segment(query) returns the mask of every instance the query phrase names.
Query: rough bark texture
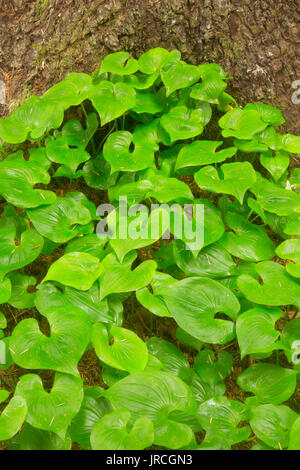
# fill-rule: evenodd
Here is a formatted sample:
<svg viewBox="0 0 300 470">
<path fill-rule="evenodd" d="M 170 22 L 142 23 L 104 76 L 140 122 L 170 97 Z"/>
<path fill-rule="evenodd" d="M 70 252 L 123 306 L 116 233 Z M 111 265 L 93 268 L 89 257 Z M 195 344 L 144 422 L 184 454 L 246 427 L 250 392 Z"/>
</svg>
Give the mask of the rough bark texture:
<svg viewBox="0 0 300 470">
<path fill-rule="evenodd" d="M 285 128 L 292 132 L 299 132 L 300 106 L 292 103 L 292 82 L 300 78 L 300 47 L 299 26 L 300 6 L 298 0 L 63 0 L 39 0 L 35 1 L 11 0 L 0 0 L 0 70 L 6 82 L 7 104 L 0 107 L 1 114 L 5 115 L 31 93 L 42 94 L 53 84 L 65 76 L 68 71 L 79 71 L 90 72 L 99 66 L 100 61 L 109 51 L 128 50 L 136 57 L 151 47 L 160 46 L 179 49 L 184 59 L 192 63 L 217 62 L 234 78 L 230 85 L 230 90 L 241 104 L 251 101 L 262 101 L 276 105 L 282 109 L 287 120 Z"/>
</svg>

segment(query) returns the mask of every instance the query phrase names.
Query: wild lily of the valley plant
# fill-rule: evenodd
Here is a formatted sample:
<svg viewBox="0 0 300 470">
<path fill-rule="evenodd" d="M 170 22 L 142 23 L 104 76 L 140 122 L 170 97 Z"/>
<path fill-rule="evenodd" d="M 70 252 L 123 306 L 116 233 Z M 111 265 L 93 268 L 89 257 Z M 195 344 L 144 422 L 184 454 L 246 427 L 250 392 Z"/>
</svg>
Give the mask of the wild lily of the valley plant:
<svg viewBox="0 0 300 470">
<path fill-rule="evenodd" d="M 156 48 L 145 53 L 136 61 L 126 51 L 108 55 L 94 74 L 72 73 L 40 97 L 34 96 L 5 119 L 0 120 L 0 137 L 4 143 L 19 145 L 0 162 L 0 186 L 2 214 L 0 225 L 0 302 L 4 304 L 0 316 L 0 399 L 1 403 L 0 434 L 1 448 L 24 449 L 70 449 L 73 442 L 85 449 L 143 449 L 148 447 L 178 449 L 227 449 L 236 448 L 271 449 L 300 449 L 300 419 L 295 392 L 299 376 L 300 304 L 300 168 L 289 169 L 291 154 L 300 153 L 300 137 L 279 133 L 275 127 L 285 123 L 280 110 L 265 104 L 248 104 L 242 109 L 226 91 L 228 76 L 217 64 L 190 65 L 181 60 L 180 52 Z M 114 238 L 94 232 L 100 218 L 91 199 L 112 204 L 117 208 L 120 197 L 126 195 L 128 203 L 202 204 L 204 208 L 204 240 L 199 249 L 189 250 L 183 238 L 171 236 L 169 240 L 145 238 L 133 239 Z M 123 308 L 131 303 L 133 312 L 139 307 L 168 325 L 177 324 L 177 343 L 146 333 L 142 340 L 134 330 L 134 322 L 123 323 Z M 85 354 L 97 354 L 101 378 L 90 387 L 86 377 L 91 371 L 77 365 Z M 74 183 L 86 192 L 71 191 Z M 174 232 L 171 219 L 168 232 Z"/>
</svg>

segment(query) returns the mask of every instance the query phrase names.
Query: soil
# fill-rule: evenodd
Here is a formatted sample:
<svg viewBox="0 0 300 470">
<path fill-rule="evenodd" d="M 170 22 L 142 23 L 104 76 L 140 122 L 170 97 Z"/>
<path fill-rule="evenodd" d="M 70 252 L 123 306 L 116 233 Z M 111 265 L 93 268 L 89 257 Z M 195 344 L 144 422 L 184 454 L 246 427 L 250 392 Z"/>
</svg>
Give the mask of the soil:
<svg viewBox="0 0 300 470">
<path fill-rule="evenodd" d="M 300 78 L 300 47 L 299 28 L 300 6 L 297 0 L 206 0 L 40 0 L 33 1 L 11 0 L 0 0 L 0 77 L 6 84 L 6 104 L 0 104 L 0 116 L 5 116 L 33 93 L 40 95 L 71 71 L 92 73 L 98 67 L 102 58 L 108 53 L 120 50 L 129 50 L 135 58 L 150 48 L 158 46 L 180 49 L 184 59 L 191 63 L 217 62 L 234 78 L 229 84 L 229 91 L 242 104 L 261 101 L 275 105 L 282 109 L 287 122 L 282 128 L 286 131 L 299 134 L 300 106 L 292 103 L 291 98 L 293 92 L 292 83 Z M 176 338 L 176 323 L 170 318 L 151 318 L 149 313 L 135 300 L 125 302 L 125 327 L 132 327 L 146 342 L 152 334 L 178 345 L 192 366 L 196 351 L 179 342 Z M 243 402 L 247 395 L 236 383 L 237 376 L 250 365 L 248 357 L 241 361 L 238 346 L 235 341 L 224 346 L 208 346 L 216 351 L 225 348 L 234 355 L 232 374 L 226 379 L 227 397 Z M 94 351 L 90 349 L 79 362 L 79 369 L 85 385 L 102 385 L 100 363 Z M 28 317 L 34 317 L 39 321 L 42 332 L 47 333 L 48 323 L 35 309 L 17 310 L 4 303 L 2 310 L 9 320 L 6 334 L 10 333 L 17 322 Z M 42 255 L 24 271 L 40 280 L 49 266 L 62 252 L 56 251 L 50 256 Z M 7 390 L 13 391 L 19 377 L 26 372 L 15 364 L 7 371 L 0 371 L 0 377 L 6 385 Z M 73 182 L 73 190 L 81 190 L 97 205 L 106 198 L 105 193 L 89 189 L 81 178 Z M 53 371 L 34 371 L 40 373 L 47 391 L 51 389 L 53 378 Z M 300 389 L 298 388 L 287 404 L 300 413 Z M 62 180 L 61 185 L 49 188 L 62 196 L 68 189 L 68 182 Z M 151 258 L 151 252 L 141 251 L 139 255 L 140 259 Z M 239 444 L 238 448 L 246 450 L 255 440 Z M 280 353 L 278 359 L 279 363 L 286 366 L 285 355 Z M 198 188 L 192 188 L 196 196 L 203 197 Z M 286 314 L 291 317 L 296 314 L 293 310 Z M 275 354 L 269 360 L 276 363 Z"/>
</svg>

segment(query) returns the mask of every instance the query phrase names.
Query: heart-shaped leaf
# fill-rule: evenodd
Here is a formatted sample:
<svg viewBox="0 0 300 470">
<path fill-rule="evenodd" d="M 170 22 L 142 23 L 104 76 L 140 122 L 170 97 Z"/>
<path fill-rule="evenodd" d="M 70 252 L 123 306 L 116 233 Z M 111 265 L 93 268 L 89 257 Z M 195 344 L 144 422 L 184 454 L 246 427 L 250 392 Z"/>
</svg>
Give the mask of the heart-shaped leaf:
<svg viewBox="0 0 300 470">
<path fill-rule="evenodd" d="M 78 290 L 67 286 L 62 286 L 58 289 L 49 282 L 47 282 L 38 286 L 38 290 L 35 297 L 35 304 L 38 309 L 44 316 L 49 308 L 63 307 L 67 307 L 71 305 L 81 309 L 86 312 L 90 319 L 94 323 L 100 321 L 104 323 L 111 323 L 119 320 L 123 310 L 121 301 L 111 296 L 103 300 L 100 300 L 100 289 L 98 283 L 95 283 L 89 290 L 85 291 Z"/>
<path fill-rule="evenodd" d="M 8 202 L 16 206 L 16 207 L 25 208 L 37 207 L 41 205 L 50 204 L 54 202 L 56 198 L 55 192 L 39 189 L 32 188 L 38 183 L 48 184 L 50 181 L 50 176 L 44 167 L 37 162 L 23 159 L 23 153 L 20 151 L 8 157 L 0 162 L 0 193 L 6 200 Z"/>
<path fill-rule="evenodd" d="M 221 165 L 221 170 L 224 178 L 221 178 L 216 168 L 212 166 L 208 166 L 201 169 L 194 176 L 196 182 L 200 188 L 217 193 L 233 194 L 242 205 L 245 193 L 254 183 L 256 179 L 255 171 L 249 162 L 239 162 Z"/>
<path fill-rule="evenodd" d="M 238 280 L 238 286 L 247 299 L 254 303 L 273 306 L 290 305 L 295 305 L 300 309 L 300 285 L 288 274 L 283 266 L 274 262 L 268 261 L 264 261 L 256 265 L 255 269 L 263 281 L 263 285 L 250 275 L 241 275 Z"/>
<path fill-rule="evenodd" d="M 16 227 L 0 228 L 0 275 L 2 278 L 9 272 L 24 267 L 36 259 L 42 251 L 44 240 L 34 229 L 25 230 L 18 239 L 16 232 Z M 10 281 L 4 281 L 3 287 L 7 293 L 10 288 L 8 282 Z"/>
<path fill-rule="evenodd" d="M 71 438 L 67 432 L 65 439 L 61 439 L 58 435 L 52 432 L 42 430 L 34 427 L 27 423 L 25 423 L 22 432 L 20 436 L 20 450 L 33 450 L 37 451 L 46 450 L 70 450 L 72 445 Z"/>
<path fill-rule="evenodd" d="M 100 360 L 114 368 L 128 371 L 130 373 L 141 371 L 145 368 L 148 360 L 148 353 L 146 344 L 132 331 L 120 327 L 112 326 L 108 333 L 106 326 L 101 323 L 96 323 L 94 326 L 92 340 L 96 353 L 100 359 Z"/>
<path fill-rule="evenodd" d="M 101 123 L 102 126 L 112 121 L 120 116 L 130 109 L 134 107 L 136 103 L 136 94 L 134 88 L 127 84 L 119 82 L 115 84 L 105 80 L 102 80 L 99 84 L 92 87 L 90 97 L 94 107 L 100 115 Z"/>
<path fill-rule="evenodd" d="M 118 173 L 114 173 L 113 175 L 110 175 L 111 171 L 111 168 L 108 162 L 106 162 L 101 154 L 95 158 L 91 159 L 84 164 L 83 169 L 83 176 L 87 185 L 91 187 L 96 189 L 105 190 L 109 188 L 114 185 L 118 177 Z"/>
<path fill-rule="evenodd" d="M 84 396 L 80 410 L 74 418 L 69 429 L 73 442 L 76 442 L 85 449 L 91 449 L 90 438 L 91 432 L 96 423 L 106 414 L 111 412 L 112 408 L 108 400 L 102 397 L 103 389 L 99 387 L 84 387 Z"/>
<path fill-rule="evenodd" d="M 92 219 L 90 212 L 84 205 L 79 202 L 67 197 L 58 197 L 54 203 L 50 205 L 27 210 L 27 214 L 38 232 L 45 237 L 57 243 L 64 243 L 79 234 L 78 225 L 84 225 L 89 223 Z"/>
<path fill-rule="evenodd" d="M 290 430 L 288 445 L 288 450 L 300 450 L 300 415 L 294 422 Z"/>
<path fill-rule="evenodd" d="M 121 75 L 130 75 L 134 73 L 138 70 L 139 65 L 137 60 L 131 58 L 129 59 L 130 53 L 121 51 L 110 54 L 105 57 L 101 63 L 101 72 L 107 72 L 116 74 Z"/>
<path fill-rule="evenodd" d="M 208 165 L 214 163 L 222 162 L 227 159 L 230 158 L 236 154 L 237 150 L 235 147 L 231 147 L 223 149 L 218 152 L 215 150 L 224 142 L 215 141 L 211 141 L 197 140 L 191 144 L 183 147 L 180 151 L 177 158 L 176 163 L 176 170 L 181 168 L 193 166 Z"/>
<path fill-rule="evenodd" d="M 20 397 L 14 396 L 9 403 L 2 412 L 0 416 L 0 440 L 3 441 L 10 439 L 17 433 L 23 424 L 25 420 L 27 412 L 27 407 L 26 403 L 24 399 Z"/>
<path fill-rule="evenodd" d="M 70 147 L 68 142 L 68 138 L 65 134 L 53 140 L 48 141 L 46 147 L 47 155 L 50 160 L 56 163 L 59 163 L 71 170 L 71 174 L 75 174 L 78 167 L 81 163 L 85 162 L 90 159 L 90 154 L 83 149 L 85 148 L 80 148 Z"/>
<path fill-rule="evenodd" d="M 296 413 L 286 406 L 275 406 L 271 404 L 266 404 L 254 408 L 251 412 L 251 416 L 250 423 L 255 435 L 265 443 L 274 449 L 281 450 L 288 446 L 289 438 L 289 433 L 297 417 Z"/>
<path fill-rule="evenodd" d="M 163 115 L 160 121 L 161 126 L 166 130 L 170 137 L 172 142 L 183 139 L 187 139 L 192 138 L 202 133 L 205 123 L 206 125 L 204 112 L 202 108 L 191 109 L 184 106 L 176 106 L 169 111 L 169 113 Z"/>
<path fill-rule="evenodd" d="M 255 134 L 264 130 L 269 124 L 263 121 L 258 111 L 253 109 L 244 109 L 236 108 L 229 111 L 223 116 L 219 119 L 219 126 L 223 129 L 222 134 L 224 137 L 228 137 L 232 136 L 241 139 L 251 139 Z"/>
<path fill-rule="evenodd" d="M 223 344 L 231 340 L 234 336 L 234 325 L 232 321 L 215 318 L 215 314 L 222 311 L 232 319 L 235 319 L 240 307 L 239 303 L 231 291 L 218 282 L 207 278 L 202 278 L 190 277 L 169 285 L 164 285 L 157 293 L 162 297 L 166 304 L 168 309 L 180 327 L 196 338 L 202 341 L 214 343 Z"/>
<path fill-rule="evenodd" d="M 223 381 L 231 372 L 232 367 L 233 363 L 233 358 L 231 354 L 226 351 L 220 351 L 218 354 L 218 359 L 216 362 L 214 352 L 208 349 L 204 349 L 199 352 L 195 358 L 194 363 L 194 368 L 198 375 L 207 383 L 213 386 Z"/>
<path fill-rule="evenodd" d="M 288 190 L 278 186 L 261 177 L 260 176 L 250 189 L 255 195 L 260 206 L 265 210 L 276 214 L 280 216 L 288 216 L 295 213 L 300 213 L 300 196 L 291 190 Z"/>
<path fill-rule="evenodd" d="M 113 173 L 117 171 L 138 171 L 152 166 L 154 159 L 154 154 L 158 147 L 154 140 L 146 142 L 140 134 L 132 134 L 127 131 L 117 131 L 109 136 L 103 148 L 103 156 L 108 161 L 111 166 L 111 172 Z M 134 150 L 130 152 L 130 146 L 133 142 Z"/>
<path fill-rule="evenodd" d="M 274 309 L 263 307 L 257 307 L 242 313 L 238 318 L 236 324 L 236 332 L 242 358 L 248 354 L 263 353 L 267 353 L 277 348 L 275 341 L 276 341 L 279 335 L 279 331 L 274 328 L 275 323 L 282 315 L 282 311 L 279 309 Z"/>
<path fill-rule="evenodd" d="M 51 265 L 45 277 L 42 282 L 49 280 L 60 282 L 61 284 L 85 291 L 90 289 L 100 274 L 102 270 L 99 259 L 87 253 L 77 252 L 70 252 L 61 257 Z"/>
<path fill-rule="evenodd" d="M 196 258 L 191 251 L 186 249 L 182 242 L 176 241 L 174 245 L 174 254 L 176 263 L 182 271 L 188 275 L 204 277 L 209 277 L 214 279 L 223 278 L 238 274 L 237 267 L 229 253 L 219 244 L 215 243 L 202 249 Z"/>
<path fill-rule="evenodd" d="M 10 297 L 7 302 L 14 307 L 21 309 L 32 308 L 34 305 L 35 292 L 29 292 L 28 289 L 36 284 L 36 279 L 32 276 L 28 276 L 17 272 L 14 272 L 7 275 L 11 282 L 12 292 Z"/>
<path fill-rule="evenodd" d="M 219 75 L 215 73 L 206 74 L 206 77 L 202 81 L 202 82 L 197 84 L 192 87 L 191 91 L 190 96 L 195 99 L 214 104 L 219 104 L 219 98 L 223 93 L 227 87 L 227 83 L 223 81 Z"/>
<path fill-rule="evenodd" d="M 139 70 L 143 73 L 148 74 L 152 74 L 160 70 L 160 67 L 170 54 L 167 50 L 163 48 L 158 47 L 150 50 L 141 55 L 138 60 Z"/>
<path fill-rule="evenodd" d="M 260 155 L 260 161 L 263 167 L 267 169 L 274 179 L 275 182 L 279 182 L 278 181 L 288 168 L 290 160 L 288 154 L 283 151 L 278 151 L 273 157 L 271 152 L 265 152 Z"/>
<path fill-rule="evenodd" d="M 131 414 L 129 411 L 125 411 L 117 410 L 103 416 L 100 420 L 94 427 L 91 434 L 91 446 L 93 450 L 141 450 L 152 445 L 154 438 L 153 425 L 151 419 L 141 417 L 136 420 L 130 430 L 128 431 L 127 427 Z"/>
<path fill-rule="evenodd" d="M 257 103 L 255 104 L 249 103 L 245 106 L 244 110 L 254 110 L 258 112 L 262 120 L 267 123 L 272 125 L 273 126 L 278 126 L 282 125 L 285 121 L 280 110 L 275 107 L 262 103 Z"/>
<path fill-rule="evenodd" d="M 224 247 L 231 255 L 247 261 L 259 261 L 273 258 L 275 245 L 268 236 L 264 228 L 251 223 L 238 214 L 233 212 L 228 212 L 226 216 L 226 221 L 229 227 L 232 231 L 227 231 L 219 241 L 220 245 Z"/>
<path fill-rule="evenodd" d="M 148 260 L 143 262 L 133 270 L 131 270 L 131 264 L 125 263 L 121 264 L 113 253 L 111 253 L 104 258 L 101 265 L 102 273 L 100 277 L 100 298 L 104 299 L 108 294 L 134 291 L 142 288 L 149 284 L 155 273 L 157 265 L 154 261 Z"/>
<path fill-rule="evenodd" d="M 26 319 L 17 324 L 13 332 L 9 342 L 9 348 L 15 363 L 24 368 L 31 369 L 51 369 L 78 376 L 77 364 L 84 352 L 90 340 L 92 330 L 90 321 L 85 312 L 78 308 L 68 305 L 69 306 L 50 308 L 47 311 L 47 318 L 49 322 L 51 331 L 50 337 L 45 336 L 40 330 L 37 321 L 32 318 Z"/>
<path fill-rule="evenodd" d="M 157 359 L 161 362 L 162 366 L 162 370 L 176 376 L 181 378 L 184 382 L 189 382 L 192 374 L 192 370 L 188 362 L 182 352 L 173 344 L 162 339 L 157 337 L 152 337 L 147 343 L 147 347 L 149 352 Z"/>
<path fill-rule="evenodd" d="M 39 429 L 47 430 L 57 433 L 61 439 L 65 438 L 67 429 L 72 419 L 79 411 L 83 397 L 83 389 L 81 379 L 67 374 L 56 373 L 54 383 L 50 394 L 44 390 L 41 378 L 35 374 L 27 374 L 22 376 L 19 381 L 16 388 L 15 395 L 24 399 L 26 402 L 28 410 L 26 421 L 31 425 Z"/>
<path fill-rule="evenodd" d="M 130 375 L 117 382 L 106 392 L 106 396 L 110 401 L 115 409 L 120 410 L 126 409 L 131 412 L 131 423 L 140 418 L 148 418 L 153 422 L 154 428 L 154 444 L 170 448 L 175 449 L 188 445 L 191 440 L 193 435 L 190 427 L 179 422 L 174 421 L 169 415 L 175 411 L 183 411 L 190 414 L 195 413 L 195 401 L 189 388 L 178 378 L 173 375 L 163 372 L 155 371 L 157 372 L 138 372 Z"/>
<path fill-rule="evenodd" d="M 239 427 L 239 423 L 244 420 L 243 409 L 243 405 L 239 402 L 231 400 L 225 397 L 215 397 L 201 404 L 198 409 L 197 413 L 197 417 L 201 425 L 206 431 L 206 435 L 204 441 L 199 447 L 199 449 L 218 449 L 229 450 L 232 445 L 246 439 L 250 432 L 249 426 Z"/>
<path fill-rule="evenodd" d="M 275 249 L 276 253 L 280 258 L 285 259 L 291 260 L 295 263 L 286 263 L 286 269 L 289 274 L 297 278 L 300 277 L 300 239 L 291 239 L 283 242 Z"/>
<path fill-rule="evenodd" d="M 198 81 L 201 75 L 200 71 L 197 67 L 193 65 L 189 65 L 184 62 L 180 60 L 180 55 L 179 51 L 172 51 L 168 57 L 164 61 L 160 69 L 161 73 L 161 77 L 166 89 L 167 97 L 176 90 L 188 87 Z"/>
<path fill-rule="evenodd" d="M 297 371 L 279 366 L 274 364 L 264 363 L 257 363 L 245 370 L 238 378 L 237 382 L 239 386 L 248 392 L 252 392 L 257 396 L 258 400 L 264 403 L 271 403 L 275 405 L 279 404 L 289 399 L 296 389 Z"/>
</svg>

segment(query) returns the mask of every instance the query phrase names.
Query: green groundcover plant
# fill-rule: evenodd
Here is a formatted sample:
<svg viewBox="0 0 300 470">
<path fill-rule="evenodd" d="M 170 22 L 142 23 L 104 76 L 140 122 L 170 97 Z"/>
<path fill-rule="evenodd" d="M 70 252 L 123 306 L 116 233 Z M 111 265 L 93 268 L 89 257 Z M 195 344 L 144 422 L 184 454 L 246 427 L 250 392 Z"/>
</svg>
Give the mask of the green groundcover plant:
<svg viewBox="0 0 300 470">
<path fill-rule="evenodd" d="M 182 60 L 179 52 L 155 47 L 134 60 L 126 51 L 108 55 L 94 74 L 72 73 L 48 90 L 41 98 L 34 95 L 5 119 L 0 120 L 1 155 L 0 168 L 1 219 L 0 224 L 0 301 L 3 307 L 0 316 L 0 438 L 2 449 L 65 450 L 77 447 L 100 450 L 181 449 L 300 449 L 300 420 L 296 381 L 299 377 L 300 329 L 300 220 L 300 170 L 289 166 L 293 154 L 300 153 L 300 136 L 279 133 L 277 127 L 285 123 L 280 110 L 263 103 L 241 106 L 225 91 L 229 78 L 218 64 L 189 65 Z M 190 250 L 183 237 L 161 238 L 166 231 L 174 235 L 172 220 L 154 238 L 124 239 L 96 233 L 95 226 L 106 218 L 98 213 L 95 201 L 110 203 L 117 207 L 119 198 L 126 196 L 128 203 L 201 204 L 204 209 L 204 236 L 200 247 Z M 143 335 L 134 330 L 135 309 L 148 312 L 151 326 Z M 176 327 L 176 339 L 153 333 L 153 321 Z M 92 386 L 86 376 L 93 366 L 102 372 Z M 99 363 L 83 362 L 91 352 Z"/>
</svg>

